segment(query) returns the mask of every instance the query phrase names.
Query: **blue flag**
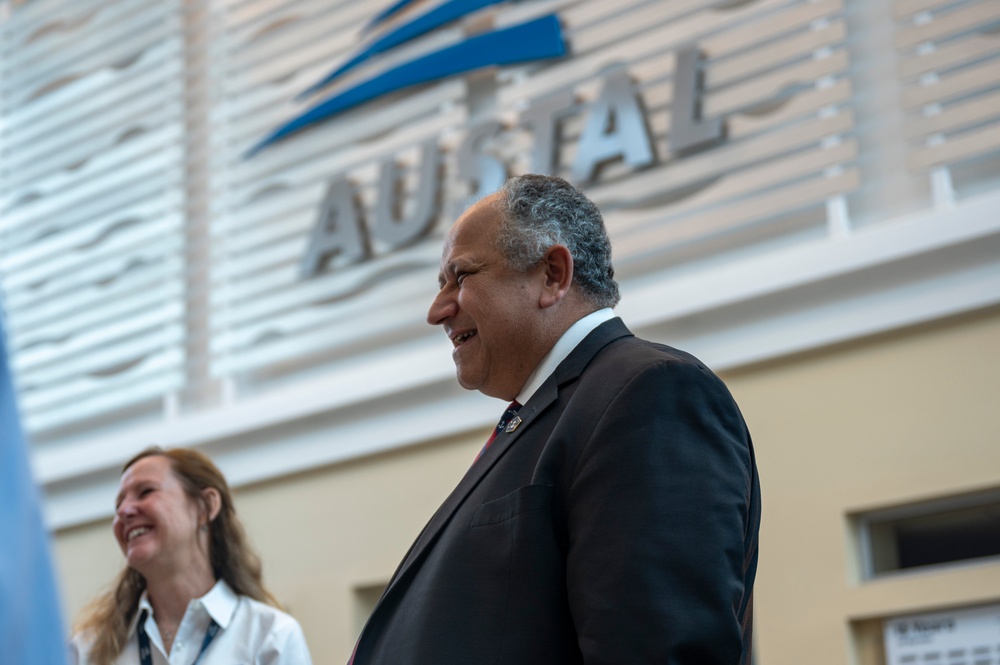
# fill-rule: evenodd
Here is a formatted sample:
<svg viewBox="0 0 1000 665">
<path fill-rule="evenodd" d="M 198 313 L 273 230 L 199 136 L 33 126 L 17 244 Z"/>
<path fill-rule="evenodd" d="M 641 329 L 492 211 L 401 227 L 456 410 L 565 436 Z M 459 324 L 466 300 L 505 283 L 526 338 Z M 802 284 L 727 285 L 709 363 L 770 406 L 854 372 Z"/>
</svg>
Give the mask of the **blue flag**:
<svg viewBox="0 0 1000 665">
<path fill-rule="evenodd" d="M 0 321 L 0 662 L 21 665 L 65 665 L 67 650 L 58 596 L 52 566 L 48 536 L 42 522 L 38 492 L 31 475 L 25 442 L 20 426 L 5 347 L 5 339 Z"/>
</svg>

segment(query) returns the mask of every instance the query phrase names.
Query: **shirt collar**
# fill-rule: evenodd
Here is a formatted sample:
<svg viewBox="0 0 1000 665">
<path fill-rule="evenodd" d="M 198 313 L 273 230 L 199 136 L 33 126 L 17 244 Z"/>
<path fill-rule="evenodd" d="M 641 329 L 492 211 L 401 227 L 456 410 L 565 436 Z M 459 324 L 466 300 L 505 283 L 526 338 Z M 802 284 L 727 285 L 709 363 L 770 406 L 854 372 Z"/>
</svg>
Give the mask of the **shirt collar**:
<svg viewBox="0 0 1000 665">
<path fill-rule="evenodd" d="M 200 604 L 211 617 L 224 630 L 229 624 L 238 604 L 239 598 L 224 580 L 219 579 L 209 592 L 200 598 L 194 599 L 191 603 Z M 153 617 L 153 609 L 148 597 L 148 591 L 144 590 L 139 600 L 137 611 L 129 632 L 129 638 L 137 629 L 138 622 L 144 610 L 147 612 L 147 620 Z"/>
<path fill-rule="evenodd" d="M 587 335 L 603 323 L 615 317 L 614 311 L 610 308 L 603 308 L 587 315 L 575 322 L 561 337 L 545 356 L 533 372 L 517 396 L 518 403 L 524 405 L 544 382 Z"/>
<path fill-rule="evenodd" d="M 238 605 L 239 598 L 224 580 L 220 579 L 206 595 L 194 602 L 200 602 L 205 609 L 215 622 L 223 629 L 227 628 Z"/>
</svg>

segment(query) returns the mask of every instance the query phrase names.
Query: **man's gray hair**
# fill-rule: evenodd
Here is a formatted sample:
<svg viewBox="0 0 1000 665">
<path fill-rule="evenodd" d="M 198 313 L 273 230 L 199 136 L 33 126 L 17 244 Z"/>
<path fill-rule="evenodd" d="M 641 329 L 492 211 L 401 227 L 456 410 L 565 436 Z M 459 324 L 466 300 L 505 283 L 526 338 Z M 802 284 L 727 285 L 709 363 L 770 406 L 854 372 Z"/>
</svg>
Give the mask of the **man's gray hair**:
<svg viewBox="0 0 1000 665">
<path fill-rule="evenodd" d="M 498 192 L 496 204 L 502 218 L 495 241 L 497 247 L 506 258 L 511 268 L 524 272 L 538 264 L 548 249 L 559 243 L 569 249 L 574 265 L 573 281 L 591 304 L 598 308 L 614 307 L 620 300 L 619 288 L 614 279 L 610 243 L 600 211 L 584 194 L 561 178 L 550 176 L 530 174 L 510 178 Z"/>
</svg>

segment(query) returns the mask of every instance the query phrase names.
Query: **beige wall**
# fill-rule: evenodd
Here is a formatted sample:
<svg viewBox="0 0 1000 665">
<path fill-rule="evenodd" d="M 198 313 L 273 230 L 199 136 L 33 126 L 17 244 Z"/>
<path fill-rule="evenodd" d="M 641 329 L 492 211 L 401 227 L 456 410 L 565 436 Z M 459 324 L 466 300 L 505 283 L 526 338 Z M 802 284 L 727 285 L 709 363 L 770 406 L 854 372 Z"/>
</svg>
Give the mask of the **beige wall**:
<svg viewBox="0 0 1000 665">
<path fill-rule="evenodd" d="M 755 438 L 764 498 L 761 561 L 756 597 L 759 665 L 845 664 L 856 658 L 851 635 L 866 646 L 860 650 L 863 665 L 878 663 L 878 624 L 865 619 L 968 602 L 1000 599 L 1000 562 L 980 563 L 861 584 L 856 570 L 847 513 L 984 487 L 1000 487 L 1000 458 L 997 378 L 1000 374 L 1000 310 L 994 310 L 728 373 L 724 375 L 743 409 Z M 264 560 L 266 581 L 302 623 L 317 664 L 344 662 L 354 642 L 363 602 L 355 591 L 384 583 L 421 527 L 464 472 L 486 434 L 478 431 L 466 437 L 408 449 L 239 490 L 236 505 Z M 57 534 L 56 549 L 68 612 L 73 614 L 113 576 L 121 562 L 105 523 L 66 530 Z"/>
<path fill-rule="evenodd" d="M 1000 485 L 1000 410 L 998 404 L 1000 369 L 1000 311 L 995 310 L 726 374 L 726 378 L 748 420 L 755 440 L 763 493 L 761 564 L 756 595 L 759 664 L 765 665 L 873 663 L 853 652 L 848 637 L 854 629 L 862 639 L 870 633 L 864 619 L 1000 598 L 1000 561 L 980 562 L 926 572 L 911 572 L 872 582 L 861 583 L 847 513 Z"/>
</svg>

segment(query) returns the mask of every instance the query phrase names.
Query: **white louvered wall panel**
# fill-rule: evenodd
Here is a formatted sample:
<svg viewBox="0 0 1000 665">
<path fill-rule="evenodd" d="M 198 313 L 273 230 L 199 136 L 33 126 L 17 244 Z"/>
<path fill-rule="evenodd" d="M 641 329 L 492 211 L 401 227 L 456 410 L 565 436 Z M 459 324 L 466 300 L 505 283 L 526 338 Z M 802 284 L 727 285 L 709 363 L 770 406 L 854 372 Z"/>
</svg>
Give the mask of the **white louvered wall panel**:
<svg viewBox="0 0 1000 665">
<path fill-rule="evenodd" d="M 607 3 L 596 1 L 574 3 L 562 13 L 570 27 L 575 56 L 571 61 L 523 67 L 500 94 L 504 105 L 513 110 L 562 86 L 569 86 L 583 104 L 598 95 L 596 75 L 625 62 L 645 105 L 660 162 L 638 175 L 622 164 L 607 168 L 587 192 L 603 208 L 615 247 L 616 265 L 629 276 L 631 263 L 650 258 L 661 265 L 704 244 L 703 253 L 773 234 L 788 216 L 801 215 L 800 224 L 827 224 L 827 204 L 858 187 L 858 174 L 852 165 L 857 157 L 846 44 L 847 34 L 842 0 L 805 1 L 761 0 L 732 8 L 727 2 Z M 728 118 L 728 141 L 713 149 L 680 160 L 668 152 L 675 52 L 694 41 L 706 56 L 704 115 Z M 579 113 L 563 123 L 560 175 L 568 177 L 585 116 Z M 520 141 L 501 146 L 514 161 L 530 150 L 530 136 L 525 133 Z M 529 164 L 522 159 L 518 170 L 527 170 Z"/>
<path fill-rule="evenodd" d="M 373 104 L 338 116 L 336 132 L 321 126 L 279 144 L 248 160 L 243 154 L 271 130 L 317 101 L 314 97 L 298 104 L 293 98 L 324 75 L 358 44 L 358 33 L 377 9 L 366 3 L 302 0 L 286 2 L 219 3 L 217 44 L 221 44 L 217 78 L 225 93 L 216 120 L 217 154 L 223 155 L 226 180 L 215 193 L 212 226 L 216 249 L 213 262 L 213 374 L 226 379 L 241 375 L 244 391 L 254 389 L 246 375 L 312 367 L 318 357 L 332 360 L 407 338 L 409 331 L 422 328 L 427 278 L 437 264 L 440 248 L 427 242 L 378 260 L 302 281 L 298 267 L 327 184 L 333 175 L 347 172 L 358 185 L 364 207 L 374 204 L 378 158 L 415 151 L 421 143 L 465 122 L 466 82 L 451 80 L 427 86 L 397 104 Z M 396 61 L 416 52 L 460 40 L 464 34 L 456 27 L 433 34 L 390 55 Z M 416 281 L 407 279 L 414 272 L 422 277 Z"/>
<path fill-rule="evenodd" d="M 0 176 L 0 265 L 8 337 L 27 430 L 42 438 L 51 431 L 85 427 L 94 421 L 144 412 L 160 416 L 165 398 L 181 388 L 184 374 L 183 201 L 183 49 L 180 2 L 39 0 L 14 11 L 2 25 L 2 160 Z"/>
<path fill-rule="evenodd" d="M 909 164 L 912 169 L 928 174 L 932 181 L 937 205 L 951 206 L 964 195 L 978 193 L 1000 176 L 1000 4 L 994 0 L 920 0 L 896 0 L 893 14 L 899 23 L 895 43 L 901 54 L 900 74 L 903 80 L 902 103 L 908 115 L 907 134 L 911 141 Z"/>
<path fill-rule="evenodd" d="M 826 233 L 828 225 L 842 222 L 843 196 L 858 186 L 857 158 L 843 0 L 759 0 L 733 8 L 730 2 L 698 0 L 602 2 L 595 0 L 514 3 L 488 10 L 494 26 L 503 27 L 557 11 L 572 47 L 572 58 L 499 70 L 492 113 L 515 127 L 520 109 L 545 95 L 570 89 L 580 102 L 563 122 L 559 150 L 560 175 L 568 175 L 585 117 L 586 104 L 597 96 L 602 73 L 623 64 L 635 80 L 645 106 L 658 157 L 657 165 L 641 173 L 613 164 L 587 190 L 605 210 L 623 275 L 640 273 L 650 264 L 699 255 L 783 233 Z M 226 93 L 217 122 L 229 180 L 216 198 L 213 345 L 215 375 L 233 378 L 246 391 L 265 375 L 299 371 L 399 341 L 420 328 L 435 277 L 442 232 L 455 208 L 446 204 L 430 241 L 377 258 L 303 281 L 297 271 L 328 180 L 344 173 L 360 185 L 363 210 L 372 208 L 378 159 L 394 154 L 415 163 L 416 145 L 435 136 L 444 149 L 443 200 L 455 202 L 465 194 L 456 176 L 455 150 L 470 122 L 465 80 L 447 81 L 351 111 L 246 160 L 241 154 L 269 131 L 306 107 L 288 101 L 332 68 L 360 43 L 359 29 L 377 10 L 362 3 L 303 2 L 221 4 L 225 64 L 218 74 Z M 722 146 L 680 161 L 668 151 L 675 50 L 695 40 L 707 56 L 705 114 L 727 117 L 729 138 Z M 485 146 L 519 173 L 528 170 L 533 136 L 514 128 Z M 375 61 L 373 69 L 462 38 L 462 26 L 445 29 Z"/>
</svg>

